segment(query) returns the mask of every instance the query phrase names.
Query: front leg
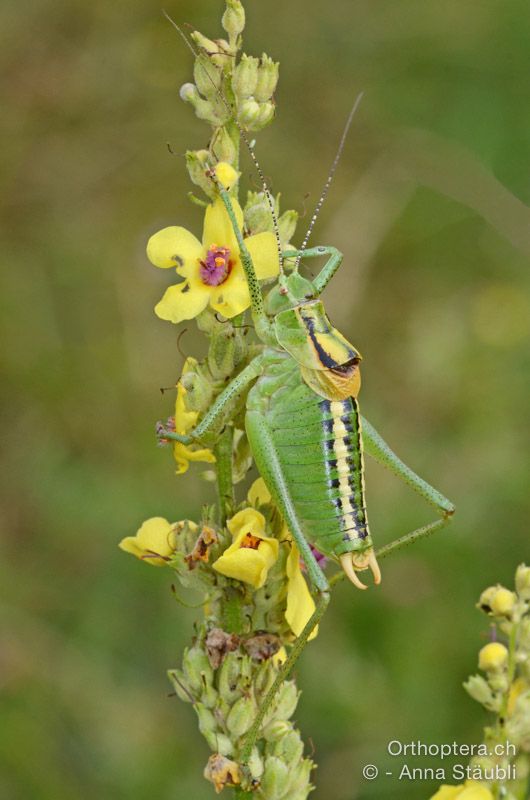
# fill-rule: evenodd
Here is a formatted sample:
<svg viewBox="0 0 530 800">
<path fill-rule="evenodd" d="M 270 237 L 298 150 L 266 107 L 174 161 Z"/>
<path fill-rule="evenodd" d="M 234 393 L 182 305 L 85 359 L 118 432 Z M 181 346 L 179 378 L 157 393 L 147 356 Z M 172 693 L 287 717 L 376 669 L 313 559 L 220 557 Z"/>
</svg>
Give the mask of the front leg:
<svg viewBox="0 0 530 800">
<path fill-rule="evenodd" d="M 237 398 L 261 373 L 263 368 L 264 357 L 262 353 L 253 359 L 225 388 L 218 396 L 213 404 L 193 431 L 187 435 L 181 435 L 162 428 L 156 432 L 159 439 L 176 441 L 188 445 L 196 442 L 200 442 L 203 437 L 210 435 L 218 435 L 228 420 L 234 402 Z"/>
<path fill-rule="evenodd" d="M 301 251 L 297 250 L 289 251 L 282 253 L 282 258 L 286 259 L 299 257 L 304 258 L 311 258 L 320 257 L 326 255 L 330 257 L 313 282 L 316 291 L 315 296 L 319 296 L 330 281 L 341 265 L 343 260 L 343 254 L 338 250 L 331 246 L 319 246 Z"/>
</svg>

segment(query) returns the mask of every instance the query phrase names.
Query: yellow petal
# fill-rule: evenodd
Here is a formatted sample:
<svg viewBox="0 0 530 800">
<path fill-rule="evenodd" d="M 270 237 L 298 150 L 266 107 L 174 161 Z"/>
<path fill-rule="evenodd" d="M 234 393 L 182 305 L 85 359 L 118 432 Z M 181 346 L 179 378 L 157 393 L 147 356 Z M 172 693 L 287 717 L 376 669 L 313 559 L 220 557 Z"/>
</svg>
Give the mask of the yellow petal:
<svg viewBox="0 0 530 800">
<path fill-rule="evenodd" d="M 288 581 L 287 598 L 287 605 L 285 617 L 291 629 L 296 636 L 300 635 L 315 610 L 315 604 L 300 568 L 300 556 L 298 548 L 295 543 L 291 541 L 291 548 L 286 565 L 286 572 Z M 318 633 L 318 626 L 310 635 L 309 640 L 315 638 Z"/>
<path fill-rule="evenodd" d="M 139 547 L 136 536 L 129 536 L 122 539 L 119 543 L 119 548 L 126 552 L 130 553 L 134 555 L 140 559 L 144 554 L 141 548 Z"/>
<path fill-rule="evenodd" d="M 464 789 L 458 796 L 458 800 L 493 800 L 493 795 L 487 787 L 477 781 L 466 781 Z"/>
<path fill-rule="evenodd" d="M 147 247 L 147 255 L 149 259 L 155 266 L 163 268 L 175 267 L 180 274 L 186 275 L 188 270 L 198 271 L 197 262 L 202 257 L 203 251 L 202 245 L 196 237 L 184 228 L 176 226 L 171 226 L 160 230 L 149 239 Z"/>
<path fill-rule="evenodd" d="M 257 537 L 263 538 L 265 529 L 265 518 L 261 513 L 252 508 L 245 508 L 237 513 L 227 521 L 227 525 L 228 529 L 233 536 L 234 544 L 248 532 Z"/>
<path fill-rule="evenodd" d="M 119 547 L 123 550 L 130 553 L 154 566 L 164 566 L 166 562 L 163 557 L 169 556 L 174 552 L 175 546 L 174 526 L 164 518 L 154 517 L 145 521 L 137 532 L 135 537 L 126 537 L 119 543 Z M 161 556 L 161 558 L 153 557 L 153 554 Z"/>
<path fill-rule="evenodd" d="M 177 384 L 177 392 L 175 406 L 175 429 L 176 433 L 183 435 L 187 434 L 195 425 L 198 416 L 198 412 L 188 410 L 186 406 L 185 397 L 187 391 L 180 381 Z"/>
<path fill-rule="evenodd" d="M 251 256 L 256 274 L 259 280 L 272 278 L 277 276 L 279 272 L 279 257 L 275 235 L 270 232 L 263 232 L 249 237 L 245 239 L 245 244 Z"/>
<path fill-rule="evenodd" d="M 169 556 L 174 550 L 174 544 L 173 525 L 164 518 L 160 517 L 154 517 L 145 521 L 137 532 L 136 536 L 139 546 L 146 552 L 153 552 L 163 556 Z"/>
<path fill-rule="evenodd" d="M 219 162 L 214 169 L 217 179 L 225 189 L 229 191 L 239 179 L 240 173 L 235 170 L 233 166 L 226 162 Z"/>
<path fill-rule="evenodd" d="M 429 800 L 454 800 L 454 798 L 460 798 L 462 792 L 464 787 L 462 785 L 458 786 L 453 786 L 443 785 Z"/>
<path fill-rule="evenodd" d="M 210 304 L 213 309 L 227 318 L 232 318 L 247 309 L 250 305 L 250 296 L 247 283 L 243 273 L 240 274 L 235 268 L 226 281 L 221 285 L 214 288 L 211 295 Z"/>
<path fill-rule="evenodd" d="M 212 566 L 217 571 L 226 576 L 248 583 L 257 589 L 264 585 L 269 570 L 277 560 L 279 548 L 278 540 L 264 535 L 265 525 L 265 519 L 262 514 L 251 508 L 246 508 L 236 514 L 228 521 L 227 526 L 233 536 L 233 542 Z M 249 535 L 258 541 L 252 546 L 244 546 Z"/>
<path fill-rule="evenodd" d="M 216 198 L 213 203 L 208 206 L 205 213 L 203 235 L 203 247 L 206 251 L 213 244 L 223 247 L 229 247 L 232 258 L 237 258 L 239 251 L 236 236 L 229 217 L 223 202 L 220 198 Z M 236 199 L 231 200 L 234 211 L 240 230 L 243 228 L 243 213 Z"/>
<path fill-rule="evenodd" d="M 255 506 L 270 503 L 271 501 L 271 496 L 264 481 L 261 477 L 254 481 L 249 490 L 247 496 L 248 501 L 251 505 Z"/>
<path fill-rule="evenodd" d="M 156 315 L 161 319 L 176 323 L 194 318 L 207 306 L 210 294 L 206 287 L 204 291 L 199 289 L 194 286 L 192 289 L 186 280 L 185 282 L 169 287 L 160 301 L 155 308 Z"/>
</svg>

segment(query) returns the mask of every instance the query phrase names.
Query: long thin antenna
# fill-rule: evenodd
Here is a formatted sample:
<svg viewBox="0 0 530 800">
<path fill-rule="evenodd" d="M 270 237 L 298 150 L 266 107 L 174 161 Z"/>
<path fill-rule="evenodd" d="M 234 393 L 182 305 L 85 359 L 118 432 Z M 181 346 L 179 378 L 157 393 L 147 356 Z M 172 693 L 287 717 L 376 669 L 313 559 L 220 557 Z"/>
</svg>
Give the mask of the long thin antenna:
<svg viewBox="0 0 530 800">
<path fill-rule="evenodd" d="M 233 118 L 253 162 L 255 168 L 258 173 L 269 207 L 271 214 L 278 253 L 280 273 L 283 277 L 284 272 L 283 266 L 281 240 L 274 202 L 263 172 L 260 166 L 252 146 L 245 131 L 235 118 Z M 190 42 L 183 31 L 165 10 L 161 10 L 163 14 L 170 23 L 177 31 L 196 59 L 199 54 Z M 233 110 L 223 94 L 215 84 L 207 69 L 205 72 L 225 107 L 232 116 Z"/>
<path fill-rule="evenodd" d="M 359 106 L 365 92 L 361 92 L 357 97 L 350 112 L 340 140 L 339 146 L 337 151 L 321 195 L 317 203 L 307 231 L 300 249 L 300 254 L 297 258 L 295 266 L 295 270 L 297 270 L 304 250 L 305 250 L 321 209 L 326 198 L 345 145 L 346 141 L 353 118 Z"/>
</svg>

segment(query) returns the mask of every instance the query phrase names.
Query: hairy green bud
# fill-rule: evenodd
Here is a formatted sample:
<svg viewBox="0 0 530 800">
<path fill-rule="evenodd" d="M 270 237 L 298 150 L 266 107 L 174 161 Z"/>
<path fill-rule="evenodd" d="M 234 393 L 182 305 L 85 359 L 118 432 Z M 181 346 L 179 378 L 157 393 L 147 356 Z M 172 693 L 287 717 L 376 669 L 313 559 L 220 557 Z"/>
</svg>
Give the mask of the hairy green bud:
<svg viewBox="0 0 530 800">
<path fill-rule="evenodd" d="M 237 160 L 237 149 L 233 139 L 232 138 L 225 127 L 220 127 L 215 130 L 210 144 L 210 149 L 217 162 L 225 162 L 234 165 Z"/>
<path fill-rule="evenodd" d="M 245 28 L 245 12 L 240 0 L 226 0 L 226 9 L 222 17 L 222 28 L 228 33 L 231 40 L 235 42 Z"/>
<path fill-rule="evenodd" d="M 264 127 L 270 123 L 274 117 L 275 111 L 275 105 L 271 102 L 265 102 L 260 104 L 259 122 L 258 120 L 259 127 L 255 129 L 258 130 Z"/>
<path fill-rule="evenodd" d="M 252 697 L 248 696 L 244 696 L 235 702 L 226 720 L 226 725 L 230 734 L 236 738 L 238 738 L 244 734 L 250 729 L 255 717 L 257 709 Z"/>
<path fill-rule="evenodd" d="M 217 97 L 221 87 L 222 77 L 220 70 L 215 66 L 207 55 L 202 53 L 195 59 L 194 70 L 194 76 L 196 87 L 203 96 L 209 99 L 213 97 Z"/>
<path fill-rule="evenodd" d="M 212 711 L 206 708 L 204 704 L 199 702 L 194 705 L 195 710 L 197 714 L 199 723 L 199 730 L 207 740 L 209 736 L 217 731 L 217 723 L 214 715 Z"/>
<path fill-rule="evenodd" d="M 241 125 L 252 130 L 258 129 L 255 126 L 259 126 L 260 110 L 260 105 L 252 98 L 248 98 L 241 103 L 239 107 L 238 119 Z"/>
<path fill-rule="evenodd" d="M 303 753 L 304 745 L 299 732 L 290 726 L 290 730 L 274 745 L 274 754 L 280 757 L 289 765 L 295 766 L 301 760 Z"/>
<path fill-rule="evenodd" d="M 299 701 L 299 693 L 295 683 L 296 682 L 292 681 L 285 681 L 278 691 L 277 697 L 273 706 L 274 710 L 274 718 L 288 720 L 293 714 Z"/>
<path fill-rule="evenodd" d="M 222 698 L 231 704 L 241 696 L 240 678 L 241 676 L 242 656 L 235 652 L 229 652 L 226 656 L 218 672 L 218 686 L 219 692 Z"/>
<path fill-rule="evenodd" d="M 524 564 L 520 564 L 516 570 L 515 583 L 517 592 L 522 600 L 530 600 L 530 568 Z"/>
<path fill-rule="evenodd" d="M 281 242 L 284 247 L 290 242 L 295 232 L 299 216 L 298 212 L 294 210 L 287 210 L 279 217 L 278 224 Z"/>
<path fill-rule="evenodd" d="M 168 676 L 174 688 L 175 692 L 179 699 L 185 702 L 194 702 L 195 698 L 194 697 L 192 688 L 186 679 L 182 671 L 178 669 L 168 670 Z"/>
<path fill-rule="evenodd" d="M 285 737 L 292 729 L 292 724 L 285 720 L 277 720 L 268 724 L 263 731 L 263 737 L 269 742 L 275 742 Z"/>
<path fill-rule="evenodd" d="M 496 700 L 489 684 L 481 675 L 471 675 L 463 685 L 468 694 L 475 700 L 483 705 L 490 710 L 493 710 L 496 704 Z"/>
<path fill-rule="evenodd" d="M 192 647 L 185 649 L 183 659 L 183 671 L 185 679 L 195 693 L 199 695 L 207 684 L 211 684 L 213 679 L 213 671 L 208 659 L 207 655 L 197 644 Z"/>
<path fill-rule="evenodd" d="M 313 768 L 313 762 L 309 759 L 304 759 L 294 766 L 293 771 L 289 770 L 290 779 L 289 792 L 297 793 L 300 792 L 304 796 L 303 791 L 307 792 L 310 779 L 310 774 Z"/>
<path fill-rule="evenodd" d="M 265 767 L 261 782 L 261 790 L 264 796 L 269 800 L 280 800 L 285 794 L 289 786 L 290 778 L 288 768 L 286 764 L 278 758 L 274 756 L 268 756 L 265 761 Z"/>
<path fill-rule="evenodd" d="M 249 98 L 253 95 L 257 85 L 258 77 L 259 59 L 249 55 L 243 54 L 239 63 L 234 70 L 232 78 L 232 88 L 234 93 L 239 101 Z"/>
<path fill-rule="evenodd" d="M 260 779 L 263 773 L 264 769 L 264 763 L 262 758 L 256 745 L 252 750 L 252 751 L 248 760 L 247 766 L 251 777 L 256 780 Z"/>
<path fill-rule="evenodd" d="M 277 86 L 279 74 L 279 63 L 275 62 L 267 55 L 263 54 L 259 65 L 257 83 L 254 92 L 255 99 L 259 102 L 264 102 L 270 100 Z"/>
<path fill-rule="evenodd" d="M 210 167 L 210 154 L 208 150 L 199 150 L 197 151 L 188 151 L 185 155 L 186 166 L 191 180 L 195 185 L 199 186 L 208 197 L 213 198 L 216 194 L 215 187 L 212 181 L 207 175 L 207 171 Z"/>
</svg>

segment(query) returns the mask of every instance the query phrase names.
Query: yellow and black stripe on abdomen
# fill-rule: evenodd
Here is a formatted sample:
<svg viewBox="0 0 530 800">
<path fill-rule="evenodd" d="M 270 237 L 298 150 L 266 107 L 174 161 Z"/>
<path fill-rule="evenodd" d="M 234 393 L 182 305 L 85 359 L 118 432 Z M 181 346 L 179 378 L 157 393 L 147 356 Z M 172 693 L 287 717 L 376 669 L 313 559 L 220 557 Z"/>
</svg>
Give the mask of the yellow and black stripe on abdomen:
<svg viewBox="0 0 530 800">
<path fill-rule="evenodd" d="M 356 401 L 349 398 L 343 401 L 323 401 L 322 406 L 327 418 L 323 420 L 323 428 L 326 436 L 325 443 L 325 454 L 328 477 L 328 488 L 333 491 L 334 496 L 333 503 L 337 512 L 337 518 L 342 534 L 343 541 L 363 540 L 369 535 L 364 497 L 364 474 L 361 436 L 358 409 Z"/>
</svg>

